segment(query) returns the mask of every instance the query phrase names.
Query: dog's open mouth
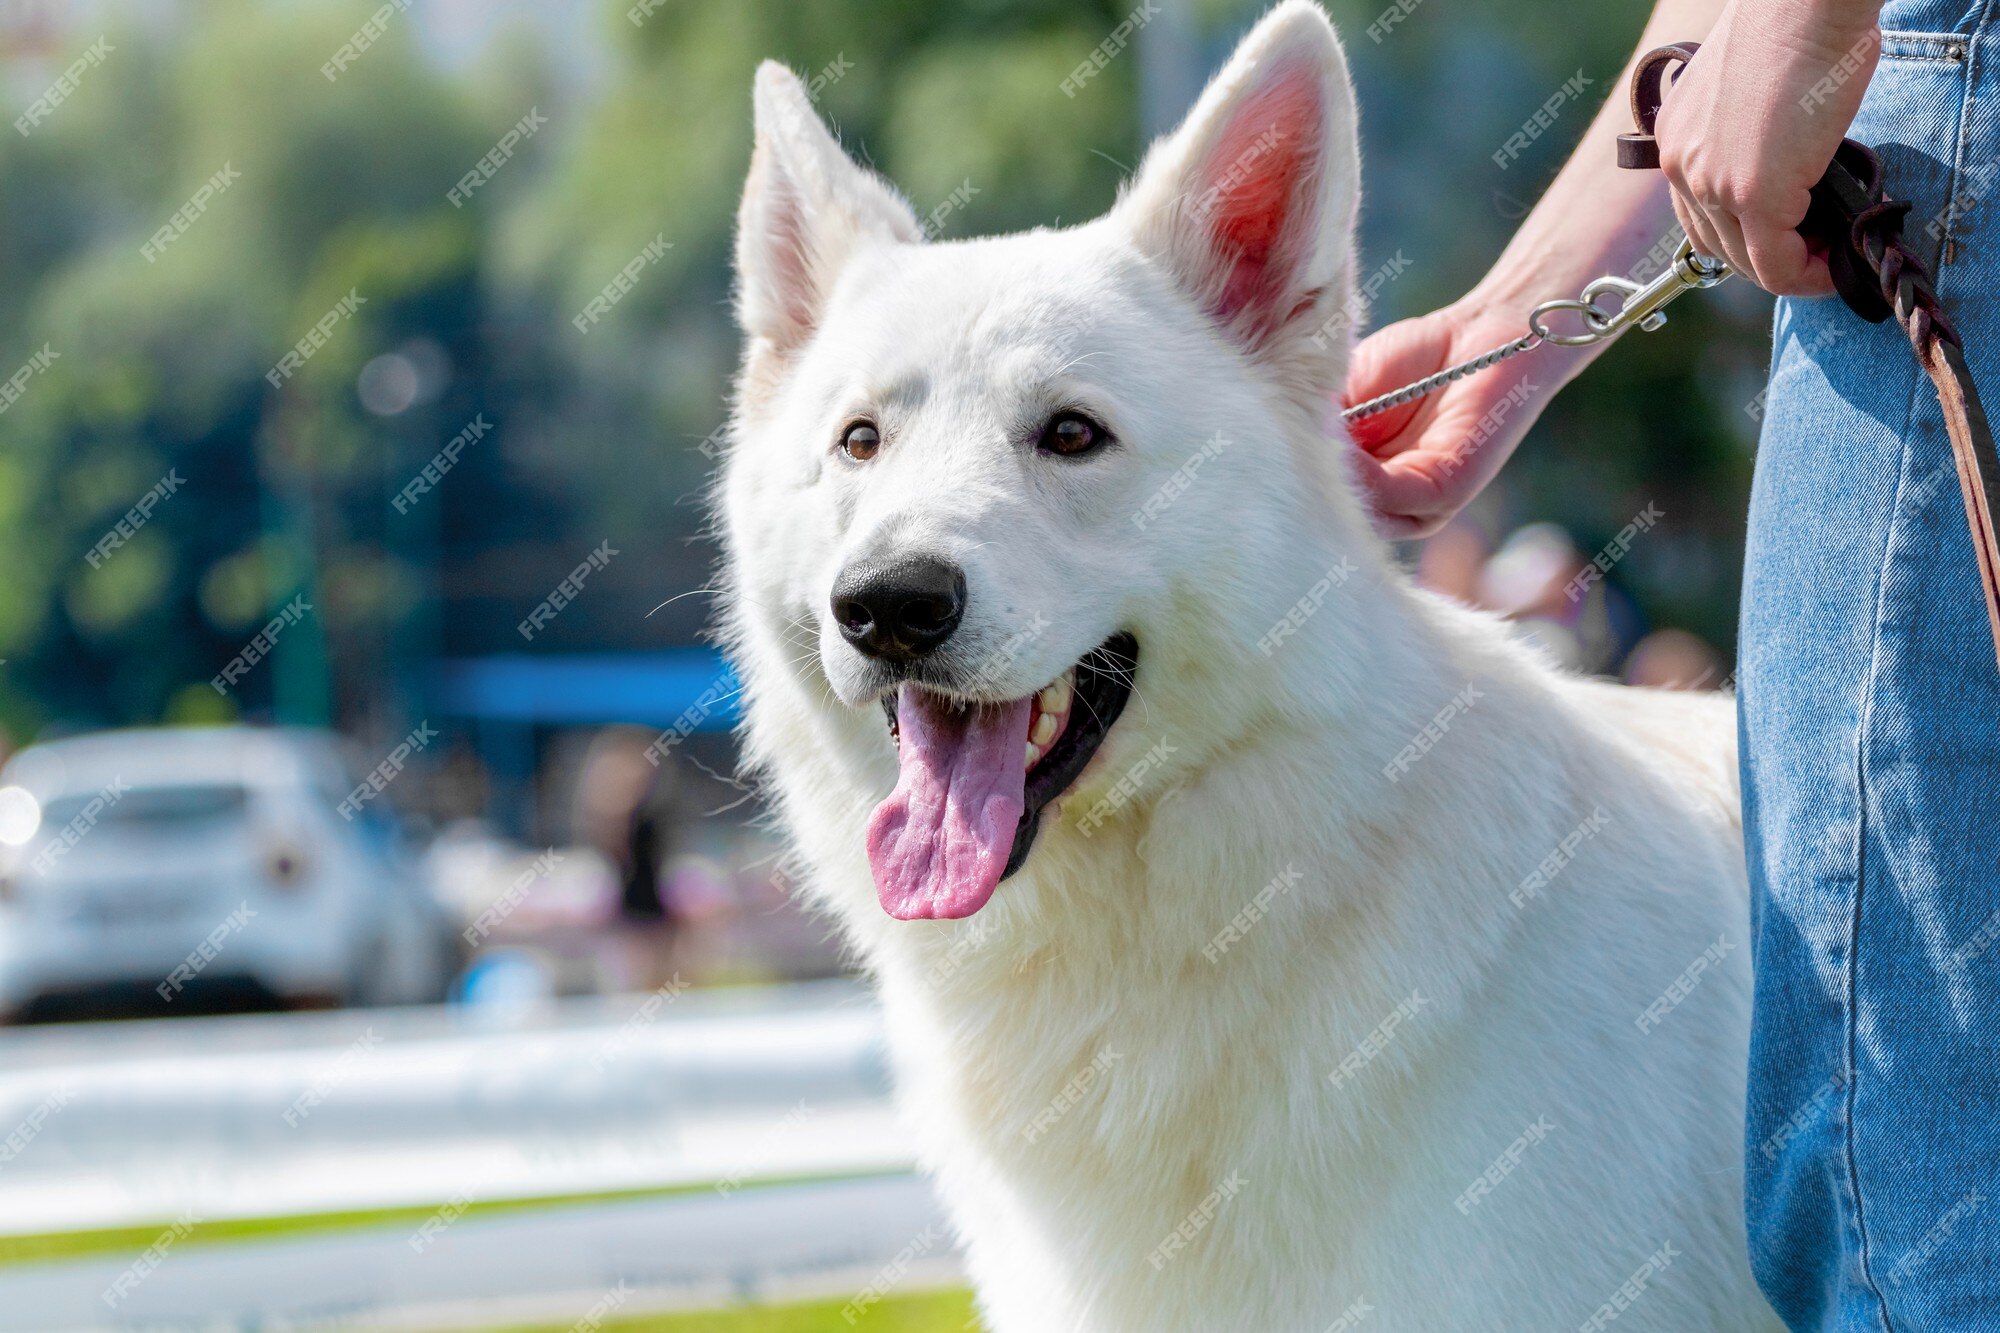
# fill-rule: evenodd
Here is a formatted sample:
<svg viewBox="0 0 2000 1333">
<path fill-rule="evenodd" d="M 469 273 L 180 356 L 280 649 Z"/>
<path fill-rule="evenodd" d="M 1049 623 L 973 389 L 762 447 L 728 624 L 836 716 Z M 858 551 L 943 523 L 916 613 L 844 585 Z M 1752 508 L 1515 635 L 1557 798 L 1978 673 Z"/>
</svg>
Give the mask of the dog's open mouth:
<svg viewBox="0 0 2000 1333">
<path fill-rule="evenodd" d="M 900 772 L 896 787 L 868 821 L 867 849 L 880 900 L 887 914 L 900 919 L 967 918 L 985 905 L 1002 879 L 1019 869 L 1030 853 L 1044 808 L 1075 783 L 1115 722 L 1131 693 L 1137 662 L 1137 639 L 1121 631 L 1034 695 L 1000 704 L 972 705 L 908 682 L 882 701 L 898 748 Z"/>
</svg>

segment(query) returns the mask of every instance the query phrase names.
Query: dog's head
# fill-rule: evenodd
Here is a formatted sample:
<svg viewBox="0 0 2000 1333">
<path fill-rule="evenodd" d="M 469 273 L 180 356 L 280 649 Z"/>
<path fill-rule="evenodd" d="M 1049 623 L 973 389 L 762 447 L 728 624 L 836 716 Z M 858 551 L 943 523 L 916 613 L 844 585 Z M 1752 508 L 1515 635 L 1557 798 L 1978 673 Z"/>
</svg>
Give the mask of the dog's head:
<svg viewBox="0 0 2000 1333">
<path fill-rule="evenodd" d="M 1243 725 L 1272 672 L 1270 638 L 1317 579 L 1373 544 L 1345 479 L 1336 406 L 1352 323 L 1351 236 L 1359 180 L 1354 108 L 1345 60 L 1323 12 L 1306 0 L 1289 0 L 1254 29 L 1178 130 L 1158 143 L 1113 211 L 1087 226 L 935 244 L 894 189 L 842 152 L 791 72 L 767 63 L 755 81 L 756 143 L 738 226 L 739 313 L 748 341 L 722 498 L 737 659 L 746 679 L 753 754 L 766 764 L 811 766 L 813 784 L 859 790 L 875 805 L 864 836 L 880 903 L 898 918 L 969 916 L 1031 855 L 1046 812 L 1065 793 L 1104 797 L 1138 766 Z M 1181 735 L 1160 738 L 1153 712 L 1184 719 Z"/>
</svg>

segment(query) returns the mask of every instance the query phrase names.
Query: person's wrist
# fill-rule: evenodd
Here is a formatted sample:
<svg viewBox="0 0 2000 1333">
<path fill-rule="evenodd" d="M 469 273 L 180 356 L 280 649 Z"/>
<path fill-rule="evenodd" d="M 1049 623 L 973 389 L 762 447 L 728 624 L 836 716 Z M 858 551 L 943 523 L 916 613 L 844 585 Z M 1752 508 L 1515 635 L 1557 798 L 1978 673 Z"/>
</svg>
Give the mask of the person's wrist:
<svg viewBox="0 0 2000 1333">
<path fill-rule="evenodd" d="M 1734 18 L 1738 12 L 1751 19 L 1760 32 L 1788 34 L 1823 55 L 1841 54 L 1876 32 L 1883 0 L 1731 0 L 1724 18 Z"/>
</svg>

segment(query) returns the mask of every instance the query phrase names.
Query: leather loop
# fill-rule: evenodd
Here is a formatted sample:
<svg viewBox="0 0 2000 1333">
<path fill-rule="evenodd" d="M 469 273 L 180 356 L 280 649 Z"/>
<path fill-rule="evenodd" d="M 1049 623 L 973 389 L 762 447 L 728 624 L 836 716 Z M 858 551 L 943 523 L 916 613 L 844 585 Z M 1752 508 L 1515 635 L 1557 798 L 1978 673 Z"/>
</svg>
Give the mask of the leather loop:
<svg viewBox="0 0 2000 1333">
<path fill-rule="evenodd" d="M 1652 50 L 1642 57 L 1635 68 L 1631 88 L 1631 106 L 1636 132 L 1619 136 L 1617 142 L 1618 166 L 1629 169 L 1657 169 L 1661 165 L 1655 132 L 1656 120 L 1664 101 L 1669 71 L 1677 80 L 1680 68 L 1692 61 L 1699 48 L 1699 43 L 1686 42 L 1666 45 Z"/>
</svg>

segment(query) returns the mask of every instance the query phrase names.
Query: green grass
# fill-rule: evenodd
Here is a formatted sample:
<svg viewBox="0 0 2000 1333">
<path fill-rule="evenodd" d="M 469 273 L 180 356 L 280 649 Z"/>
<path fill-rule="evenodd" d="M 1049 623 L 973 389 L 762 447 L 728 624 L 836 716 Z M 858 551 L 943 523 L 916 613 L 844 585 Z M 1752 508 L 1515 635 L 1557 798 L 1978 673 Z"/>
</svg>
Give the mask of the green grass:
<svg viewBox="0 0 2000 1333">
<path fill-rule="evenodd" d="M 851 1327 L 864 1333 L 979 1333 L 970 1294 L 963 1292 L 940 1292 L 888 1298 L 867 1310 L 851 1326 L 841 1312 L 846 1301 L 750 1307 L 724 1311 L 606 1320 L 599 1333 L 842 1333 Z M 507 1329 L 505 1333 L 566 1333 L 574 1324 L 546 1324 Z"/>
<path fill-rule="evenodd" d="M 226 1219 L 198 1222 L 175 1243 L 179 1246 L 273 1239 L 397 1224 L 414 1230 L 439 1211 L 440 1204 L 418 1205 L 277 1217 Z M 0 1236 L 0 1267 L 118 1253 L 137 1253 L 152 1245 L 175 1220 L 169 1217 L 153 1223 L 67 1232 Z M 455 1220 L 574 1205 L 672 1197 L 709 1191 L 713 1184 L 697 1184 L 567 1195 L 472 1201 Z M 767 1178 L 745 1186 L 743 1192 L 824 1180 L 868 1178 L 865 1173 L 847 1175 Z"/>
</svg>

